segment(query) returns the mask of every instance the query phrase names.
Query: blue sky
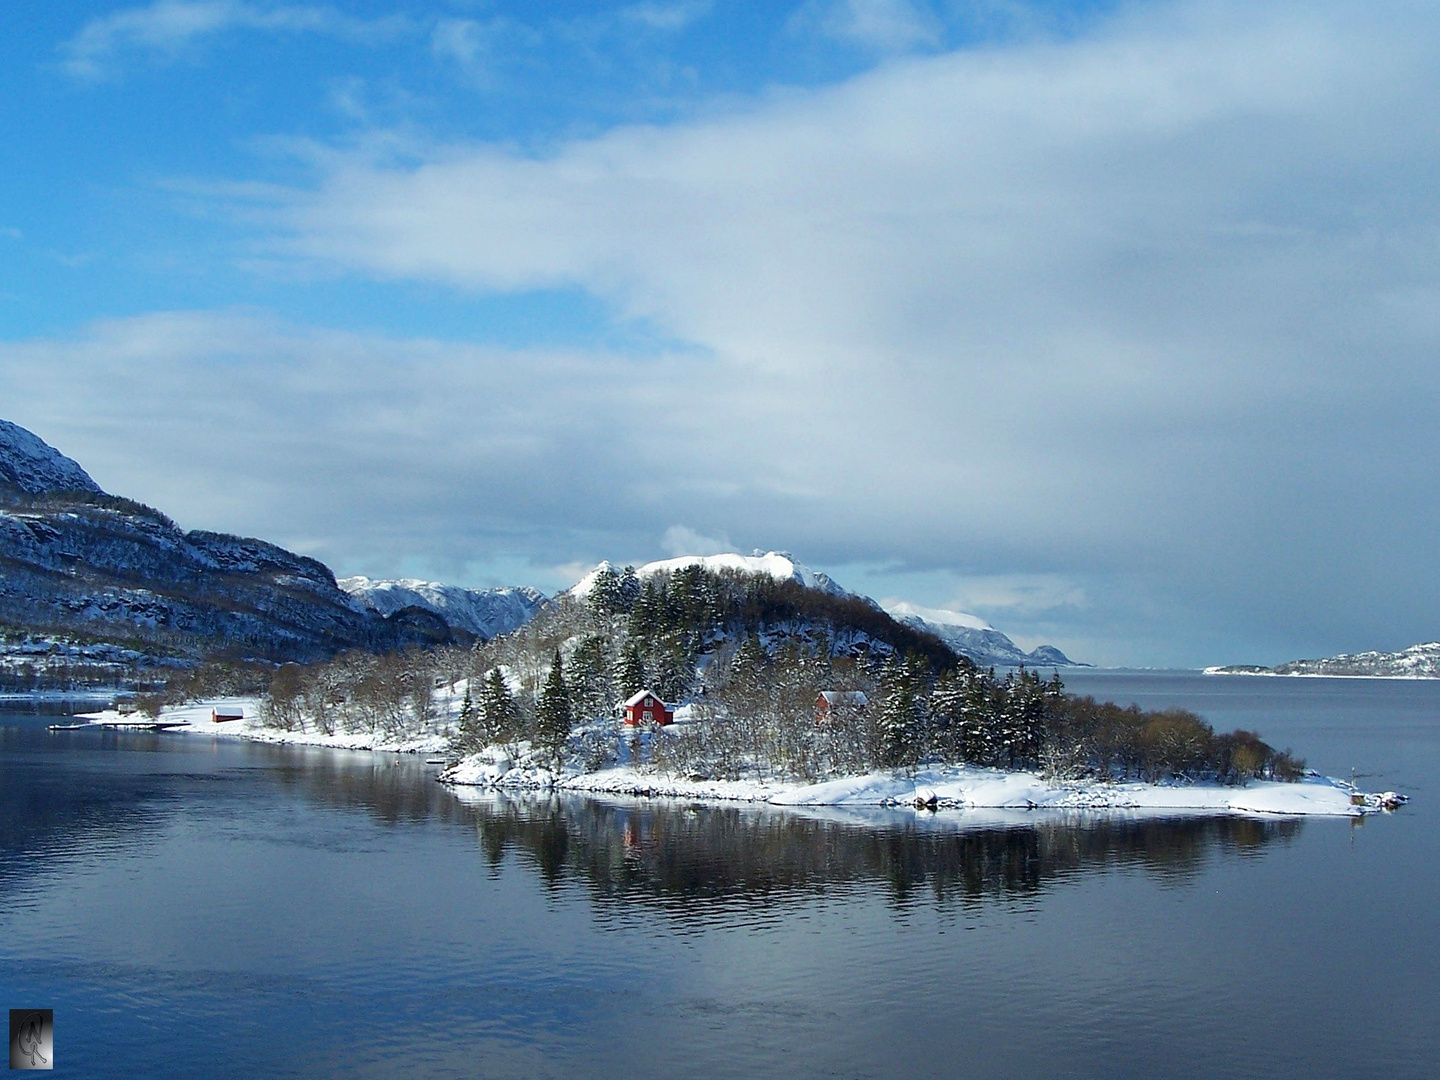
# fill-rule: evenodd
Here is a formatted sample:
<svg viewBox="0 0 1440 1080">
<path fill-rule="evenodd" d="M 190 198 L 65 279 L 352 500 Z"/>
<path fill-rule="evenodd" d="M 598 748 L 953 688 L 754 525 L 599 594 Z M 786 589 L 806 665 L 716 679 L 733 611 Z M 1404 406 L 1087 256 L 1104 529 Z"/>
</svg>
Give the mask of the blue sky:
<svg viewBox="0 0 1440 1080">
<path fill-rule="evenodd" d="M 110 490 L 160 505 L 184 524 L 257 534 L 326 559 L 338 572 L 561 588 L 599 557 L 632 562 L 703 549 L 783 548 L 869 594 L 974 611 L 1029 645 L 1044 640 L 1099 663 L 1196 665 L 1402 646 L 1436 637 L 1437 367 L 1436 14 L 1424 3 L 1066 3 L 801 0 L 787 4 L 291 3 L 165 0 L 157 3 L 8 4 L 1 13 L 0 412 L 76 457 Z"/>
</svg>

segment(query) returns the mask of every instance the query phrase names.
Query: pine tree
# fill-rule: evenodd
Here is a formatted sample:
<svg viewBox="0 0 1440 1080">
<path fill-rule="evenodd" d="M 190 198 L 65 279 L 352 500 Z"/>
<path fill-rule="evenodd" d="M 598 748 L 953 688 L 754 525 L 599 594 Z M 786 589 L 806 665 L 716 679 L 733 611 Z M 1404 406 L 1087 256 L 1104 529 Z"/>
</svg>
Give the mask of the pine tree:
<svg viewBox="0 0 1440 1080">
<path fill-rule="evenodd" d="M 569 692 L 564 679 L 560 655 L 557 649 L 554 655 L 551 668 L 537 705 L 535 739 L 540 748 L 547 752 L 556 767 L 560 764 L 573 727 L 573 715 Z"/>
<path fill-rule="evenodd" d="M 640 592 L 640 583 L 634 566 L 627 565 L 620 574 L 617 592 L 617 610 L 622 613 L 629 613 L 633 607 Z"/>
<path fill-rule="evenodd" d="M 478 722 L 479 718 L 473 702 L 468 680 L 458 719 L 456 736 L 452 741 L 452 748 L 461 753 L 473 753 L 482 748 L 484 743 L 480 741 L 482 734 Z"/>
<path fill-rule="evenodd" d="M 596 616 L 607 617 L 620 609 L 620 576 L 607 562 L 597 570 L 587 600 L 588 607 Z"/>
<path fill-rule="evenodd" d="M 490 670 L 482 684 L 476 724 L 478 735 L 482 746 L 503 742 L 519 735 L 519 711 L 502 673 L 498 667 Z"/>
<path fill-rule="evenodd" d="M 954 761 L 960 758 L 962 723 L 966 692 L 966 676 L 956 669 L 947 669 L 938 681 L 930 697 L 929 710 L 931 721 L 931 750 L 939 754 L 947 761 Z"/>
<path fill-rule="evenodd" d="M 890 662 L 881 675 L 879 726 L 881 764 L 888 767 L 915 765 L 919 755 L 920 704 L 913 675 L 906 667 Z"/>
<path fill-rule="evenodd" d="M 637 647 L 633 643 L 627 646 L 621 658 L 617 675 L 619 693 L 624 701 L 647 687 L 647 680 L 644 662 Z"/>
<path fill-rule="evenodd" d="M 995 761 L 998 743 L 998 719 L 993 704 L 991 692 L 993 673 L 989 676 L 971 672 L 967 677 L 963 693 L 956 736 L 958 755 L 965 762 L 981 765 L 992 765 Z"/>
</svg>

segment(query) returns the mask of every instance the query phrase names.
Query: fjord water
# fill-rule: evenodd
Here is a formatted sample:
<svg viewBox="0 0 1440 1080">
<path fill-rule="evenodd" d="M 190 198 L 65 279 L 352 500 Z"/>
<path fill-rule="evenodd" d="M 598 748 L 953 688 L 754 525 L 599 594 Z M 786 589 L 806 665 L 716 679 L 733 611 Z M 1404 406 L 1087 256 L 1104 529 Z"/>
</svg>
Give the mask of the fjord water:
<svg viewBox="0 0 1440 1080">
<path fill-rule="evenodd" d="M 1436 920 L 1440 683 L 1096 673 L 1070 675 L 1070 689 L 1128 703 L 1191 706 L 1220 727 L 1249 726 L 1331 774 L 1364 773 L 1363 785 L 1412 795 L 1402 812 L 1369 820 L 1181 819 L 1010 814 L 793 814 L 762 808 L 454 796 L 414 757 L 271 747 L 193 736 L 45 731 L 46 718 L 0 715 L 0 1007 L 54 1008 L 56 1071 L 76 1076 L 537 1077 L 1224 1077 L 1435 1076 L 1440 1058 L 1440 933 Z"/>
</svg>

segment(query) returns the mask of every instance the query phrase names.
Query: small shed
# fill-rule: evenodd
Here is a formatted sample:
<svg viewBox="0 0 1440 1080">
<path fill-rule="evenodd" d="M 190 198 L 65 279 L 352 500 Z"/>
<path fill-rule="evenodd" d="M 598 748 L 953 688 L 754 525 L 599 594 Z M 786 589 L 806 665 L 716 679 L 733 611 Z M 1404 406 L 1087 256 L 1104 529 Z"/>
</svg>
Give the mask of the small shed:
<svg viewBox="0 0 1440 1080">
<path fill-rule="evenodd" d="M 835 710 L 842 708 L 857 710 L 865 709 L 869 699 L 863 691 L 823 691 L 818 694 L 815 705 L 817 723 L 824 724 L 829 723 Z"/>
<path fill-rule="evenodd" d="M 212 722 L 217 723 L 231 721 L 244 720 L 243 708 L 236 706 L 214 706 L 212 710 Z"/>
<path fill-rule="evenodd" d="M 630 726 L 652 723 L 662 726 L 670 725 L 673 720 L 673 709 L 651 691 L 647 689 L 637 693 L 623 703 L 624 723 Z"/>
</svg>

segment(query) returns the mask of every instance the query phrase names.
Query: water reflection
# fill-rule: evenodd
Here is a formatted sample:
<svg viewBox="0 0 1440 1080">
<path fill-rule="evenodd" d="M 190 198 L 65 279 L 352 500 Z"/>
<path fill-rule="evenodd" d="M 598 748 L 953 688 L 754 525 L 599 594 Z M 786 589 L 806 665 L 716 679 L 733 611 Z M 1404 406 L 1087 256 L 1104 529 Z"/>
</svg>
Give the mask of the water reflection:
<svg viewBox="0 0 1440 1080">
<path fill-rule="evenodd" d="M 1303 828 L 1299 819 L 1263 820 L 1235 817 L 1189 818 L 1139 818 L 1116 815 L 915 815 L 879 812 L 865 824 L 766 808 L 659 803 L 611 803 L 563 797 L 514 798 L 472 795 L 468 799 L 483 856 L 497 869 L 512 854 L 550 886 L 581 883 L 604 909 L 621 909 L 636 904 L 692 919 L 698 908 L 726 909 L 741 899 L 749 910 L 794 896 L 831 894 L 879 884 L 898 905 L 927 897 L 940 905 L 1029 898 L 1075 874 L 1137 867 L 1176 884 L 1190 880 L 1213 858 L 1258 852 L 1271 842 L 1290 842 Z"/>
<path fill-rule="evenodd" d="M 879 887 L 896 905 L 925 900 L 944 905 L 1031 898 L 1076 874 L 1136 868 L 1170 882 L 1188 882 L 1215 858 L 1255 852 L 1298 836 L 1302 822 L 1231 817 L 1147 819 L 1120 815 L 1047 815 L 1003 812 L 929 815 L 903 812 L 848 814 L 664 802 L 606 802 L 574 797 L 510 797 L 475 791 L 453 792 L 434 782 L 434 771 L 418 758 L 124 733 L 65 733 L 53 738 L 35 725 L 0 729 L 0 898 L 31 876 L 31 868 L 55 855 L 118 848 L 163 827 L 174 813 L 233 816 L 247 800 L 271 807 L 277 791 L 321 808 L 360 812 L 386 827 L 458 825 L 475 830 L 483 857 L 497 870 L 511 858 L 549 886 L 584 889 L 610 920 L 634 910 L 669 912 L 692 920 L 700 909 L 720 919 L 739 910 L 751 914 L 798 895 L 819 896 Z"/>
</svg>

